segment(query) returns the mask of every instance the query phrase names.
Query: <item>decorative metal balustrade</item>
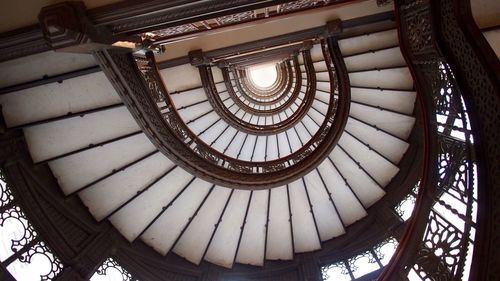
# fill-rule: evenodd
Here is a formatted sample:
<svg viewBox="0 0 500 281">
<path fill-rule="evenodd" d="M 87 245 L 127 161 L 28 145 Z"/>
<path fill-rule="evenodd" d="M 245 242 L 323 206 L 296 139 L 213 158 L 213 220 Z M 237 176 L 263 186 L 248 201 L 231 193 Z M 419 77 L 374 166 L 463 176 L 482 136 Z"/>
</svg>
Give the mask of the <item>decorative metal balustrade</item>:
<svg viewBox="0 0 500 281">
<path fill-rule="evenodd" d="M 474 268 L 478 280 L 494 280 L 498 260 L 495 256 L 499 239 L 497 230 L 498 212 L 490 203 L 498 198 L 497 183 L 498 162 L 490 159 L 498 159 L 498 139 L 492 131 L 498 130 L 498 113 L 492 113 L 491 108 L 498 104 L 498 97 L 495 99 L 485 73 L 475 60 L 470 59 L 472 53 L 462 39 L 454 40 L 462 34 L 452 27 L 459 21 L 452 16 L 453 1 L 398 1 L 400 23 L 408 59 L 412 65 L 421 95 L 421 103 L 426 124 L 427 163 L 418 194 L 415 214 L 408 222 L 408 230 L 401 240 L 401 245 L 394 259 L 382 276 L 383 280 L 402 280 L 416 278 L 426 280 L 449 280 L 466 279 L 465 272 L 469 265 L 472 248 L 475 229 L 482 233 L 478 242 L 484 244 L 478 252 L 484 257 L 479 257 Z M 159 77 L 143 76 L 153 100 L 163 103 L 164 89 L 154 80 Z M 116 70 L 128 63 L 137 63 L 125 55 L 119 68 L 119 59 L 113 61 L 112 55 L 101 62 L 110 68 L 115 68 L 115 76 L 110 75 L 115 81 L 125 74 Z M 475 219 L 477 200 L 481 200 L 481 194 L 489 194 L 491 199 L 481 201 L 482 222 Z M 444 55 L 438 47 L 443 45 L 443 40 L 446 44 L 455 43 L 459 46 L 446 52 L 457 53 Z M 120 90 L 126 92 L 141 88 L 133 79 Z M 477 75 L 476 83 L 464 82 L 464 73 Z M 481 224 L 487 224 L 491 232 L 481 231 Z M 195 144 L 193 136 L 184 143 L 191 145 Z M 134 107 L 135 114 L 144 114 L 139 107 Z M 0 198 L 9 204 L 8 195 Z M 355 278 L 354 272 L 347 270 L 348 275 Z M 478 88 L 485 91 L 480 98 Z M 133 72 L 137 68 L 124 66 Z M 343 263 L 351 267 L 350 260 Z M 435 18 L 440 16 L 445 20 L 440 21 Z M 183 137 L 183 129 L 177 129 Z M 150 107 L 155 103 L 144 103 Z M 150 62 L 144 60 L 145 67 Z M 441 27 L 441 33 L 435 33 Z M 478 273 L 483 268 L 489 269 Z M 479 188 L 479 199 L 476 194 Z M 412 201 L 412 195 L 407 198 Z"/>
<path fill-rule="evenodd" d="M 347 74 L 343 70 L 344 66 L 335 39 L 328 38 L 328 47 L 324 46 L 324 53 L 331 79 L 331 85 L 328 109 L 323 122 L 314 136 L 298 150 L 284 157 L 270 161 L 257 162 L 253 161 L 246 161 L 229 157 L 211 147 L 196 136 L 186 125 L 180 117 L 161 79 L 152 53 L 147 53 L 145 58 L 128 55 L 116 54 L 106 51 L 97 53 L 96 56 L 111 80 L 117 81 L 115 87 L 118 91 L 143 130 L 162 152 L 189 171 L 198 176 L 212 182 L 228 187 L 260 189 L 278 186 L 299 178 L 312 169 L 326 157 L 335 145 L 346 122 L 349 109 L 349 86 Z M 309 73 L 311 82 L 311 94 L 315 93 L 314 72 L 312 68 Z M 141 75 L 142 81 L 124 75 L 132 75 L 138 71 Z M 298 112 L 304 114 L 309 107 L 306 102 Z M 291 118 L 293 124 L 301 118 Z"/>
<path fill-rule="evenodd" d="M 466 1 L 397 1 L 396 6 L 400 24 L 399 29 L 404 51 L 417 83 L 420 102 L 426 125 L 425 135 L 426 153 L 422 183 L 419 189 L 414 213 L 400 242 L 400 246 L 392 262 L 381 276 L 381 280 L 468 280 L 472 269 L 475 276 L 495 273 L 478 272 L 476 266 L 485 266 L 485 264 L 473 263 L 473 259 L 481 260 L 477 250 L 474 258 L 473 252 L 477 242 L 476 235 L 484 231 L 478 223 L 478 208 L 486 208 L 478 204 L 478 193 L 484 194 L 497 187 L 486 185 L 488 180 L 495 181 L 498 175 L 492 174 L 479 185 L 479 174 L 486 176 L 487 164 L 491 156 L 483 157 L 483 162 L 478 162 L 478 143 L 486 146 L 491 139 L 479 139 L 476 135 L 491 133 L 487 124 L 498 122 L 493 116 L 499 114 L 490 112 L 492 108 L 484 104 L 485 97 L 495 100 L 494 87 L 499 86 L 487 78 L 484 66 L 479 63 L 477 55 L 471 46 L 474 42 L 468 41 L 459 22 L 457 10 L 467 15 Z M 487 122 L 484 118 L 486 112 L 478 112 L 478 105 L 493 114 Z M 498 162 L 498 158 L 489 165 L 490 173 Z M 462 21 L 470 25 L 472 19 L 469 13 L 469 19 Z M 476 116 L 472 116 L 468 107 L 472 107 Z M 495 263 L 496 258 L 490 258 L 487 263 Z M 487 152 L 495 154 L 496 150 Z M 480 255 L 485 257 L 486 253 Z"/>
<path fill-rule="evenodd" d="M 410 223 L 417 219 L 426 221 L 412 234 L 418 237 L 417 233 L 423 236 L 415 241 L 416 253 L 399 272 L 400 277 L 392 277 L 414 280 L 467 280 L 472 255 L 467 255 L 472 250 L 476 225 L 477 193 L 475 182 L 475 169 L 473 147 L 474 140 L 468 122 L 468 115 L 450 68 L 442 61 L 425 61 L 423 74 L 433 78 L 431 99 L 432 107 L 428 108 L 430 117 L 429 132 L 435 139 L 433 154 L 429 155 L 430 166 L 428 168 L 427 181 L 419 188 L 417 202 L 418 210 Z"/>
</svg>

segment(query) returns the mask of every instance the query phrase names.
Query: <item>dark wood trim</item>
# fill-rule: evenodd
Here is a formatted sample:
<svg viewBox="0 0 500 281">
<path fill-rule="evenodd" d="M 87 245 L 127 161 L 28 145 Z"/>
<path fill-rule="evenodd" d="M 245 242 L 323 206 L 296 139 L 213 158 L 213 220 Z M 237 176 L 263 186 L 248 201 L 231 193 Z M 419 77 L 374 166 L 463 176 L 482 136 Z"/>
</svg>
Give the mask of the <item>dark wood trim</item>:
<svg viewBox="0 0 500 281">
<path fill-rule="evenodd" d="M 132 166 L 150 157 L 159 152 L 158 150 L 154 150 L 154 151 L 146 153 L 139 158 L 118 168 L 114 169 L 109 173 L 105 175 L 104 175 L 97 179 L 78 188 L 77 188 L 66 195 L 66 196 L 70 196 L 75 195 L 89 188 L 95 184 L 104 180 L 118 173 L 123 171 Z"/>
<path fill-rule="evenodd" d="M 0 62 L 31 55 L 51 50 L 50 45 L 46 42 L 42 32 L 38 25 L 34 25 L 29 27 L 19 29 L 6 33 L 0 33 Z"/>
<path fill-rule="evenodd" d="M 69 112 L 65 115 L 57 116 L 32 122 L 22 124 L 11 127 L 9 127 L 9 130 L 12 130 L 25 128 L 39 125 L 46 124 L 51 122 L 55 122 L 71 118 L 79 117 L 83 117 L 86 115 L 91 114 L 102 111 L 105 111 L 117 108 L 123 107 L 126 106 L 122 103 L 120 102 L 118 103 L 109 105 L 82 111 L 76 112 Z"/>
<path fill-rule="evenodd" d="M 58 155 L 47 159 L 45 159 L 35 163 L 39 165 L 43 164 L 72 155 L 91 149 L 102 146 L 117 141 L 130 137 L 144 133 L 140 130 L 130 133 L 108 140 L 98 143 L 92 144 L 88 144 L 88 145 L 75 150 Z"/>
<path fill-rule="evenodd" d="M 120 34 L 133 35 L 144 32 L 212 18 L 257 9 L 288 2 L 287 0 L 266 0 L 252 1 L 248 0 L 214 1 L 208 4 L 203 1 L 194 2 L 183 0 L 178 0 L 165 2 L 157 0 L 155 1 L 121 2 L 97 8 L 86 10 L 87 21 L 99 30 L 104 30 L 115 36 Z M 0 62 L 23 56 L 35 54 L 53 49 L 46 40 L 40 26 L 36 25 L 0 34 Z M 350 2 L 354 0 L 337 0 L 326 5 L 335 5 L 341 3 Z M 83 2 L 74 2 L 81 6 L 85 9 Z"/>
<path fill-rule="evenodd" d="M 197 177 L 193 176 L 188 183 L 186 183 L 182 189 L 175 195 L 175 197 L 170 200 L 167 204 L 162 207 L 160 212 L 146 225 L 134 239 L 134 241 L 135 241 L 141 237 L 164 213 L 168 208 L 172 206 L 172 205 L 185 191 L 192 183 L 196 178 Z"/>
<path fill-rule="evenodd" d="M 483 33 L 491 31 L 494 31 L 500 29 L 500 24 L 496 24 L 498 25 L 491 26 L 484 28 L 479 29 L 479 27 L 476 27 L 481 31 L 479 32 Z M 467 12 L 463 12 L 465 16 L 468 16 L 464 13 L 468 13 Z"/>
</svg>

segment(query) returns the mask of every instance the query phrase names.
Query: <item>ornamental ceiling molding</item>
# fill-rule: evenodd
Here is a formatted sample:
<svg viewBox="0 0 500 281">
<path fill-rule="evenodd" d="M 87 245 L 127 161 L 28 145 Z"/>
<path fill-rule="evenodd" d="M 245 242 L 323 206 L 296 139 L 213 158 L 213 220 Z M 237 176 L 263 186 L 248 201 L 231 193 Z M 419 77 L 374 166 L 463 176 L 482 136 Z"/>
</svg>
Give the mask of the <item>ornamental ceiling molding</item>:
<svg viewBox="0 0 500 281">
<path fill-rule="evenodd" d="M 220 17 L 229 17 L 234 18 L 235 15 L 282 4 L 286 5 L 296 1 L 276 0 L 261 0 L 257 1 L 243 0 L 219 1 L 196 1 L 177 0 L 173 1 L 130 1 L 125 3 L 121 2 L 91 9 L 86 9 L 82 1 L 76 1 L 70 2 L 83 5 L 84 11 L 82 15 L 90 24 L 113 35 L 120 35 L 133 36 L 153 31 L 156 38 L 160 34 L 159 30 L 171 28 L 174 30 L 165 34 L 173 38 L 195 32 L 202 32 L 206 30 L 193 29 L 191 24 L 197 21 L 204 21 Z M 40 23 L 35 25 L 23 27 L 12 31 L 0 34 L 0 62 L 56 49 L 46 39 L 42 31 L 43 25 L 43 14 L 39 16 Z M 291 11 L 293 13 L 300 12 L 320 7 L 333 6 L 356 1 L 358 0 L 336 0 L 332 1 L 308 1 L 312 2 L 318 2 L 318 4 Z M 242 23 L 231 21 L 231 25 Z M 262 19 L 254 17 L 249 21 Z M 69 1 L 63 5 L 71 5 Z M 248 22 L 248 18 L 243 18 Z"/>
</svg>

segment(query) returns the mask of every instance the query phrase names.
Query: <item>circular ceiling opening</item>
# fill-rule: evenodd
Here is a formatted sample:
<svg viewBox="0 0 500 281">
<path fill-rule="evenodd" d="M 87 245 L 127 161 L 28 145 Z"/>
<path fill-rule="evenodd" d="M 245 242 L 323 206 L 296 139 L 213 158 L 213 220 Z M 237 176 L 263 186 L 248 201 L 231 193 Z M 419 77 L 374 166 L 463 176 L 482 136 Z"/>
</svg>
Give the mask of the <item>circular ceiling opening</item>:
<svg viewBox="0 0 500 281">
<path fill-rule="evenodd" d="M 265 63 L 267 64 L 262 64 L 254 66 L 249 67 L 247 72 L 249 76 L 251 82 L 256 86 L 263 89 L 271 87 L 277 80 L 277 65 L 274 63 Z"/>
</svg>

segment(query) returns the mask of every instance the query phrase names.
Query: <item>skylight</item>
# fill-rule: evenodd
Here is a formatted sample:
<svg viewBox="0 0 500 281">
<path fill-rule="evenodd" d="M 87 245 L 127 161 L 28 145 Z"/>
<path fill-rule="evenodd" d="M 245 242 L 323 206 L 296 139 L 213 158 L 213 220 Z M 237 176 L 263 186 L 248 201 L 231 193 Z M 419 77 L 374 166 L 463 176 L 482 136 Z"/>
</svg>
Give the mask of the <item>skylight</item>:
<svg viewBox="0 0 500 281">
<path fill-rule="evenodd" d="M 262 64 L 255 66 L 249 67 L 248 72 L 250 80 L 258 87 L 263 88 L 267 88 L 271 86 L 275 83 L 277 79 L 277 75 L 276 64 L 272 63 L 265 63 L 267 64 Z"/>
</svg>

